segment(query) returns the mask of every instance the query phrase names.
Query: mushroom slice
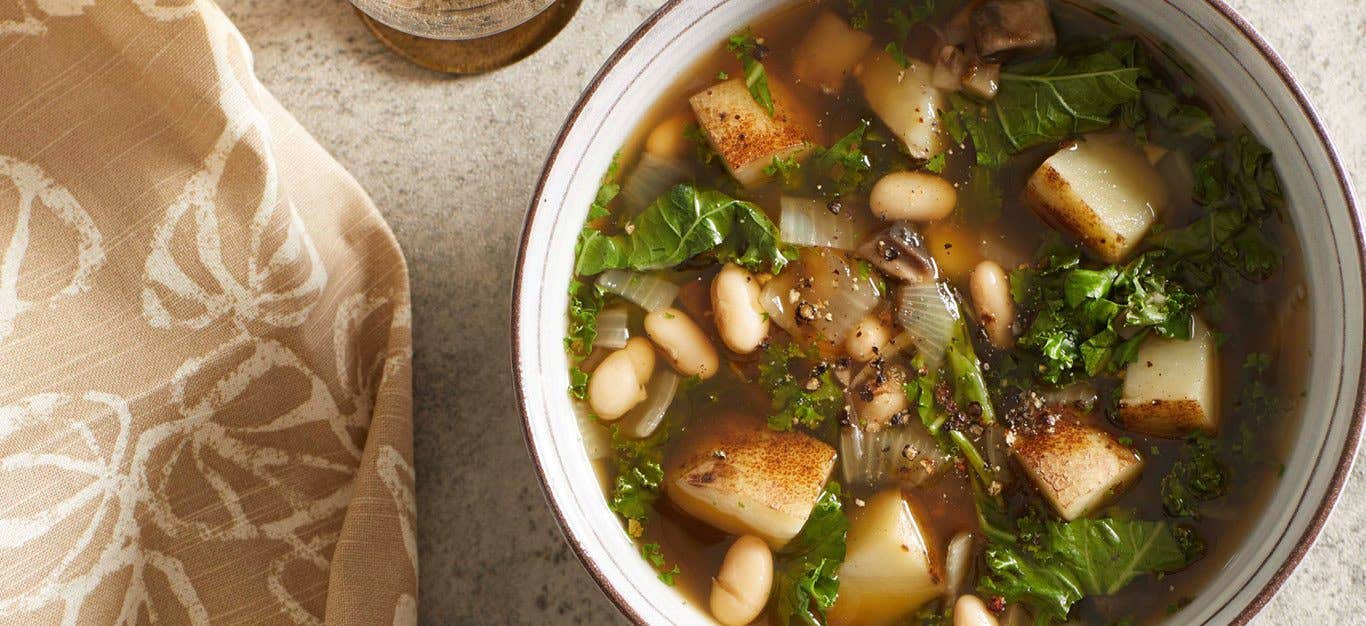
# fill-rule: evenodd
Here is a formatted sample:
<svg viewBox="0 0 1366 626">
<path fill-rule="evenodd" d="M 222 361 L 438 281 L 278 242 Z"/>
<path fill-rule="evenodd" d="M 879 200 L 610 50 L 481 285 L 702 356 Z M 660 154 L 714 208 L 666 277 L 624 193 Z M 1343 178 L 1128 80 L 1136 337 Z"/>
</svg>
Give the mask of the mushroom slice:
<svg viewBox="0 0 1366 626">
<path fill-rule="evenodd" d="M 972 12 L 971 23 L 978 52 L 983 56 L 1007 57 L 1012 56 L 1031 56 L 1045 53 L 1056 47 L 1057 37 L 1049 12 L 1046 0 L 985 0 Z"/>
<path fill-rule="evenodd" d="M 922 237 L 913 226 L 905 222 L 895 222 L 892 226 L 868 239 L 858 250 L 859 255 L 887 275 L 912 284 L 928 282 L 933 282 L 937 276 L 937 270 L 933 259 L 925 249 Z"/>
</svg>

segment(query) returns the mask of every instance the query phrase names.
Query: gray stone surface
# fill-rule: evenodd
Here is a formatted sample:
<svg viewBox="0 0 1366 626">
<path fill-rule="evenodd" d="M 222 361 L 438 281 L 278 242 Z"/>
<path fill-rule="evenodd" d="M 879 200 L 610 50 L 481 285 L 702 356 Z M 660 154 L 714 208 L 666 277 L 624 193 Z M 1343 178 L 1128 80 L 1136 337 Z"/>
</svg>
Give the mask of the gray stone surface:
<svg viewBox="0 0 1366 626">
<path fill-rule="evenodd" d="M 375 42 L 340 0 L 222 0 L 222 5 L 255 49 L 257 74 L 298 120 L 358 178 L 387 217 L 406 253 L 414 283 L 416 442 L 421 568 L 420 607 L 424 624 L 618 623 L 622 622 L 565 545 L 544 501 L 526 454 L 511 387 L 508 321 L 511 273 L 524 212 L 539 169 L 564 116 L 599 65 L 661 0 L 588 0 L 560 37 L 519 65 L 477 78 L 448 78 L 408 65 Z M 1359 53 L 1366 30 L 1366 2 L 1348 0 L 1230 0 L 1284 56 L 1321 111 L 1357 181 L 1366 180 L 1366 98 L 1366 61 Z M 1366 465 L 1358 465 L 1347 493 L 1308 559 L 1258 620 L 1259 624 L 1330 624 L 1361 620 L 1366 611 L 1366 490 Z"/>
</svg>

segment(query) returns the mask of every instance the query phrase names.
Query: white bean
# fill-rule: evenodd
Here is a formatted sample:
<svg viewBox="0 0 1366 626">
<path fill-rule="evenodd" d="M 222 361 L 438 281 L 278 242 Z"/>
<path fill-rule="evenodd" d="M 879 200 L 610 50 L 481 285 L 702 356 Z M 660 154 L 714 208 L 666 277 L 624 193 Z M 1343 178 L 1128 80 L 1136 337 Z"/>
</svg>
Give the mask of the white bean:
<svg viewBox="0 0 1366 626">
<path fill-rule="evenodd" d="M 893 338 L 893 329 L 885 323 L 875 314 L 869 314 L 854 327 L 847 338 L 845 347 L 850 357 L 859 362 L 868 362 L 885 353 Z"/>
<path fill-rule="evenodd" d="M 746 270 L 729 262 L 713 279 L 711 293 L 713 310 L 718 331 L 725 345 L 737 354 L 748 354 L 757 349 L 769 332 L 769 320 L 760 303 L 761 290 L 757 279 Z"/>
<path fill-rule="evenodd" d="M 856 387 L 852 396 L 853 411 L 864 426 L 884 426 L 891 423 L 895 415 L 909 409 L 910 405 L 903 386 L 906 377 L 904 372 L 898 367 L 887 367 L 884 371 L 884 381 L 880 384 L 875 384 L 875 380 L 871 379 L 855 383 Z"/>
<path fill-rule="evenodd" d="M 656 354 L 654 347 L 650 340 L 643 337 L 631 337 L 621 351 L 629 355 L 637 377 L 644 381 L 648 381 L 655 368 Z"/>
<path fill-rule="evenodd" d="M 974 269 L 970 278 L 970 291 L 975 311 L 992 344 L 999 348 L 1008 348 L 1013 345 L 1015 339 L 1013 331 L 1016 315 L 1007 276 L 1001 266 L 993 261 L 987 260 L 979 263 Z"/>
<path fill-rule="evenodd" d="M 677 372 L 685 376 L 698 376 L 703 379 L 710 378 L 718 371 L 719 361 L 716 350 L 702 330 L 684 313 L 677 309 L 669 308 L 651 312 L 645 316 L 644 325 L 646 332 Z"/>
<path fill-rule="evenodd" d="M 959 597 L 953 609 L 954 626 L 998 626 L 998 621 L 988 609 L 981 599 L 971 594 L 966 594 Z"/>
<path fill-rule="evenodd" d="M 647 397 L 645 386 L 653 370 L 646 370 L 644 377 L 639 374 L 636 362 L 629 348 L 623 348 L 613 352 L 606 357 L 593 372 L 588 384 L 588 399 L 590 407 L 599 418 L 609 421 L 618 419 Z"/>
<path fill-rule="evenodd" d="M 879 179 L 871 189 L 869 201 L 871 211 L 878 217 L 885 220 L 931 221 L 947 217 L 956 206 L 957 194 L 953 186 L 944 178 L 928 173 L 912 171 L 900 171 L 888 174 Z"/>
<path fill-rule="evenodd" d="M 644 145 L 645 151 L 659 157 L 680 159 L 686 157 L 691 147 L 689 140 L 685 136 L 685 128 L 692 120 L 692 116 L 685 112 L 681 112 L 666 119 L 657 126 L 647 135 Z"/>
<path fill-rule="evenodd" d="M 728 550 L 717 576 L 713 580 L 710 598 L 710 608 L 715 619 L 725 626 L 742 626 L 751 622 L 761 613 L 767 602 L 772 584 L 773 566 L 772 555 L 768 546 L 763 540 L 753 535 L 743 535 Z"/>
</svg>

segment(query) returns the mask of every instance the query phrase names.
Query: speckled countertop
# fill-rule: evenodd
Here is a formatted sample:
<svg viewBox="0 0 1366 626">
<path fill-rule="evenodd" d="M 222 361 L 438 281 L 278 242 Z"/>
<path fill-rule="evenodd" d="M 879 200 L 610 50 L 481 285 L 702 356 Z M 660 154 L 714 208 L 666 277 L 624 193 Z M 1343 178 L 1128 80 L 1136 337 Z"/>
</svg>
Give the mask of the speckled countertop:
<svg viewBox="0 0 1366 626">
<path fill-rule="evenodd" d="M 410 264 L 414 301 L 417 489 L 419 498 L 420 608 L 423 624 L 623 623 L 566 546 L 543 498 L 525 447 L 512 391 L 508 313 L 512 269 L 524 213 L 545 155 L 565 115 L 604 59 L 663 0 L 586 0 L 567 28 L 545 48 L 520 64 L 477 78 L 449 78 L 414 67 L 387 52 L 363 27 L 342 0 L 221 0 L 221 4 L 253 46 L 259 78 L 368 190 L 394 229 Z M 1366 37 L 1366 3 L 1361 0 L 1230 0 L 1283 56 L 1322 114 L 1357 182 L 1366 181 L 1366 97 L 1366 59 L 1354 53 Z M 1366 464 L 1358 464 L 1348 490 L 1313 550 L 1257 624 L 1334 624 L 1366 619 Z"/>
</svg>

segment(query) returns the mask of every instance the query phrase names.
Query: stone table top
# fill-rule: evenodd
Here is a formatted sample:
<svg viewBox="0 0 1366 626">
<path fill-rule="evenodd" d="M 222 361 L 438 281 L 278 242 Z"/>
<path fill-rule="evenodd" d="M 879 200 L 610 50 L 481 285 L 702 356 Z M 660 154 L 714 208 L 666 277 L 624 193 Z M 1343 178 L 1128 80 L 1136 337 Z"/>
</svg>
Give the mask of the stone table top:
<svg viewBox="0 0 1366 626">
<path fill-rule="evenodd" d="M 415 438 L 419 508 L 420 612 L 424 624 L 624 623 L 572 554 L 556 526 L 532 470 L 514 402 L 508 321 L 512 270 L 524 214 L 549 145 L 579 93 L 609 54 L 663 0 L 586 0 L 567 28 L 543 49 L 517 65 L 479 77 L 451 78 L 412 66 L 385 50 L 362 26 L 347 3 L 336 0 L 220 0 L 254 49 L 257 74 L 269 89 L 367 189 L 391 225 L 407 257 L 412 278 L 415 343 Z M 1283 56 L 1323 116 L 1356 180 L 1366 182 L 1366 97 L 1366 58 L 1353 53 L 1366 35 L 1366 3 L 1361 0 L 1229 0 Z M 1357 464 L 1353 479 L 1321 537 L 1302 565 L 1258 619 L 1258 624 L 1340 624 L 1343 616 L 1366 615 L 1366 578 L 1366 464 Z"/>
</svg>

